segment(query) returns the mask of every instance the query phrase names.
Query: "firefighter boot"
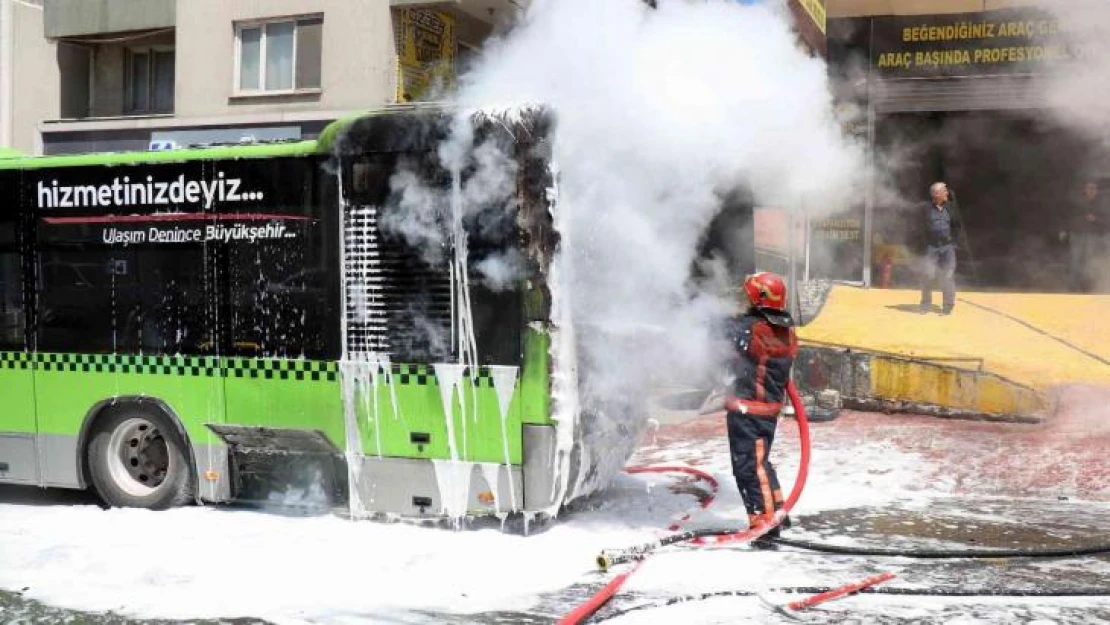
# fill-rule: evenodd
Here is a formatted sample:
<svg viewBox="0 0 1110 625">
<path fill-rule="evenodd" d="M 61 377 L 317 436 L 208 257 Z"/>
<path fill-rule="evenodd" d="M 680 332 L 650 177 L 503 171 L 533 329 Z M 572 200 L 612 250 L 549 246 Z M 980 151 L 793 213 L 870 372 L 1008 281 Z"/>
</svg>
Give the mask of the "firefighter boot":
<svg viewBox="0 0 1110 625">
<path fill-rule="evenodd" d="M 776 541 L 781 535 L 781 531 L 789 528 L 793 525 L 788 515 L 783 518 L 782 522 L 752 542 L 753 547 L 763 550 L 773 550 L 777 549 Z M 753 528 L 764 522 L 764 516 L 756 513 L 749 516 L 749 526 Z"/>
</svg>

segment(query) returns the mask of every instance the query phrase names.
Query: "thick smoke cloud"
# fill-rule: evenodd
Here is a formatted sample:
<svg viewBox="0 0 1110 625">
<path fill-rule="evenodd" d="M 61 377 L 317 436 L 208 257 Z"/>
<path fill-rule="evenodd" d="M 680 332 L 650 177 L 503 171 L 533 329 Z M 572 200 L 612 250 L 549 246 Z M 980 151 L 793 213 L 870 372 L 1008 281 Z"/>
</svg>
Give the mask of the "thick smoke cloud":
<svg viewBox="0 0 1110 625">
<path fill-rule="evenodd" d="M 560 209 L 565 213 L 565 259 L 574 281 L 568 287 L 579 332 L 594 337 L 599 343 L 584 342 L 590 378 L 600 393 L 664 375 L 686 376 L 709 361 L 708 321 L 732 303 L 710 293 L 691 292 L 689 277 L 700 237 L 721 206 L 721 195 L 747 186 L 758 198 L 820 196 L 831 211 L 852 192 L 862 168 L 861 150 L 843 138 L 833 118 L 825 65 L 802 50 L 782 7 L 743 6 L 733 2 L 663 2 L 653 11 L 638 0 L 537 0 L 512 34 L 487 46 L 481 63 L 462 80 L 460 99 L 464 109 L 489 109 L 542 103 L 556 113 L 554 156 L 560 168 Z"/>
<path fill-rule="evenodd" d="M 517 165 L 494 141 L 472 145 L 473 136 L 462 130 L 439 148 L 439 162 L 448 169 L 468 171 L 460 186 L 459 204 L 462 209 L 461 218 L 468 223 L 468 231 L 483 239 L 495 238 L 507 230 L 517 205 L 515 198 Z M 452 189 L 427 178 L 427 162 L 413 159 L 399 163 L 397 172 L 390 178 L 390 193 L 379 225 L 385 233 L 403 238 L 430 265 L 442 265 L 449 252 L 452 222 Z M 501 267 L 496 267 L 496 278 L 502 281 L 505 277 Z"/>
<path fill-rule="evenodd" d="M 1059 20 L 1061 32 L 1077 58 L 1057 71 L 1041 79 L 1039 87 L 1045 93 L 1049 111 L 1058 121 L 1096 147 L 1076 182 L 1101 181 L 1101 193 L 1103 205 L 1102 228 L 1106 229 L 1110 220 L 1110 6 L 1100 0 L 1074 0 L 1050 4 L 1049 9 Z M 1088 242 L 1084 271 L 1088 286 L 1098 292 L 1110 292 L 1110 250 L 1108 246 L 1110 234 L 1103 234 L 1101 241 Z M 1070 211 L 1082 210 L 1075 206 L 1081 189 L 1077 183 L 1068 198 Z M 1081 241 L 1072 240 L 1071 245 L 1083 245 Z"/>
<path fill-rule="evenodd" d="M 561 348 L 554 393 L 559 394 L 564 380 L 578 379 L 578 404 L 556 402 L 556 410 L 588 413 L 577 436 L 585 439 L 580 448 L 604 455 L 583 461 L 594 473 L 579 477 L 578 493 L 603 485 L 623 464 L 646 417 L 635 405 L 660 380 L 706 381 L 717 368 L 720 345 L 712 334 L 715 324 L 738 307 L 735 277 L 722 270 L 720 260 L 698 258 L 699 245 L 726 196 L 740 192 L 777 203 L 819 197 L 831 213 L 849 200 L 861 183 L 863 148 L 844 138 L 834 117 L 825 64 L 802 49 L 784 6 L 748 6 L 725 0 L 697 2 L 666 0 L 653 10 L 640 0 L 535 0 L 509 34 L 488 43 L 473 70 L 461 78 L 456 99 L 464 119 L 438 153 L 443 164 L 468 172 L 462 193 L 463 214 L 472 217 L 487 215 L 496 223 L 514 208 L 511 192 L 516 175 L 510 160 L 492 146 L 477 145 L 469 130 L 471 112 L 504 113 L 539 106 L 556 120 L 551 152 L 558 169 L 555 223 L 561 241 L 551 284 L 557 310 L 569 301 L 569 316 L 555 320 L 564 333 L 572 326 L 576 342 L 571 350 Z M 394 193 L 415 214 L 390 227 L 432 248 L 442 242 L 445 202 L 401 173 L 395 180 Z M 510 255 L 492 256 L 476 266 L 492 286 L 509 282 L 520 264 Z M 695 264 L 707 278 L 691 281 Z M 726 232 L 723 240 L 742 240 Z"/>
<path fill-rule="evenodd" d="M 1051 111 L 1063 121 L 1089 136 L 1105 141 L 1110 130 L 1110 41 L 1106 38 L 1110 33 L 1110 8 L 1103 0 L 1072 0 L 1068 2 L 1057 2 L 1048 6 L 1049 12 L 1058 18 L 1061 35 L 1078 57 L 1076 61 L 1061 67 L 1056 72 L 1043 78 L 1040 87 L 1045 92 Z"/>
</svg>

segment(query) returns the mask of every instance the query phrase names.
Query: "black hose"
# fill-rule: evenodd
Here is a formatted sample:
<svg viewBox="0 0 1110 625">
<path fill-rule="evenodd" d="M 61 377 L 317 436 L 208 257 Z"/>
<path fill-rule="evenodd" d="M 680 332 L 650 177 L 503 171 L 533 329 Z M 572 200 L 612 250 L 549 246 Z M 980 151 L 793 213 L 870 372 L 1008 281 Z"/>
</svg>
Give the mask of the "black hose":
<svg viewBox="0 0 1110 625">
<path fill-rule="evenodd" d="M 965 597 L 969 598 L 982 597 L 1110 597 L 1110 588 L 1086 588 L 1013 590 L 999 589 L 940 589 L 873 586 L 859 590 L 851 594 L 870 594 L 941 597 Z M 596 618 L 586 622 L 597 623 L 614 619 L 629 613 L 646 609 L 655 609 L 683 603 L 703 601 L 715 598 L 728 597 L 744 597 L 757 596 L 756 592 L 743 590 L 727 590 L 675 597 L 661 601 L 637 605 L 605 614 L 603 618 Z M 828 592 L 835 589 L 830 587 L 790 587 L 788 588 L 770 589 L 765 592 L 811 595 Z"/>
<path fill-rule="evenodd" d="M 891 549 L 836 545 L 778 537 L 765 539 L 780 545 L 824 553 L 846 555 L 890 557 L 902 557 L 916 559 L 997 559 L 1020 558 L 1063 558 L 1105 554 L 1110 553 L 1110 544 L 1053 548 L 1019 549 L 960 549 L 938 550 L 904 549 Z"/>
<path fill-rule="evenodd" d="M 1001 559 L 1024 558 L 1063 558 L 1110 554 L 1110 544 L 1045 548 L 1005 549 L 956 549 L 938 550 L 902 548 L 896 549 L 838 545 L 780 537 L 763 536 L 758 541 L 829 554 L 881 557 L 901 557 L 913 559 Z M 691 530 L 665 537 L 652 544 L 653 548 L 685 541 L 697 537 L 703 538 L 737 533 L 736 528 Z M 638 559 L 638 550 L 634 548 L 613 553 L 611 565 Z"/>
</svg>

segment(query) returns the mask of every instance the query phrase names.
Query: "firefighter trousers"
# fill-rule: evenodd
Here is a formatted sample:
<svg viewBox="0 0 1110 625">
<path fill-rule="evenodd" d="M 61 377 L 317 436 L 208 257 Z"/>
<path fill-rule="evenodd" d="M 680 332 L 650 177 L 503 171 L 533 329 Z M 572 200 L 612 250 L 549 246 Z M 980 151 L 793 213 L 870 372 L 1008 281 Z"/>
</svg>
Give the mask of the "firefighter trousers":
<svg viewBox="0 0 1110 625">
<path fill-rule="evenodd" d="M 737 412 L 729 412 L 726 417 L 733 473 L 749 516 L 749 523 L 753 526 L 758 523 L 772 521 L 775 511 L 783 507 L 783 498 L 777 475 L 769 457 L 778 421 L 776 417 L 751 416 Z"/>
</svg>

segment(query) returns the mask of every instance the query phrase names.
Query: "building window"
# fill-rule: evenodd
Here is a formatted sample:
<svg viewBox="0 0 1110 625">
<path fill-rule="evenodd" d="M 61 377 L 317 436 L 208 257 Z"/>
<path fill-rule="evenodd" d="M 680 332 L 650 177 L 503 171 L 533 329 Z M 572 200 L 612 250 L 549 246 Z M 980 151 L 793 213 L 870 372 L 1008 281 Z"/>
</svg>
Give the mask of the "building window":
<svg viewBox="0 0 1110 625">
<path fill-rule="evenodd" d="M 126 54 L 125 99 L 125 111 L 130 114 L 153 113 L 172 113 L 174 107 L 175 51 L 171 48 L 129 48 Z"/>
<path fill-rule="evenodd" d="M 322 29 L 323 17 L 300 18 L 236 24 L 237 53 L 236 87 L 239 93 L 282 92 L 321 88 Z"/>
</svg>

